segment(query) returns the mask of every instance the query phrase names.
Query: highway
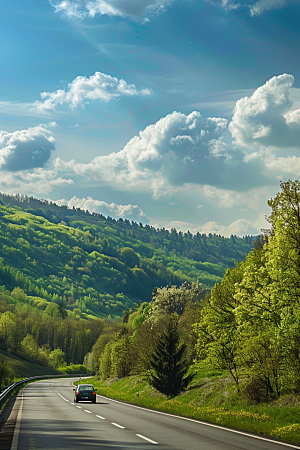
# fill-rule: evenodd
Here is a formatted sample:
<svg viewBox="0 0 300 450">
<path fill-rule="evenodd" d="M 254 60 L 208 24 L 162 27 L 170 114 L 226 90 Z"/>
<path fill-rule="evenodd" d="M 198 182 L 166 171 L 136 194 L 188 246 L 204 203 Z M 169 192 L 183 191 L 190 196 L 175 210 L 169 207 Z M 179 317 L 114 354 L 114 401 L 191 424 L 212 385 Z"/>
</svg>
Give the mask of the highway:
<svg viewBox="0 0 300 450">
<path fill-rule="evenodd" d="M 74 403 L 73 379 L 61 379 L 44 380 L 27 385 L 19 395 L 18 404 L 20 406 L 12 443 L 11 450 L 93 449 L 122 450 L 152 450 L 156 448 L 160 450 L 284 450 L 300 447 L 289 444 L 285 444 L 216 426 L 207 425 L 200 422 L 153 411 L 116 401 L 97 395 L 97 403 L 86 402 Z"/>
</svg>

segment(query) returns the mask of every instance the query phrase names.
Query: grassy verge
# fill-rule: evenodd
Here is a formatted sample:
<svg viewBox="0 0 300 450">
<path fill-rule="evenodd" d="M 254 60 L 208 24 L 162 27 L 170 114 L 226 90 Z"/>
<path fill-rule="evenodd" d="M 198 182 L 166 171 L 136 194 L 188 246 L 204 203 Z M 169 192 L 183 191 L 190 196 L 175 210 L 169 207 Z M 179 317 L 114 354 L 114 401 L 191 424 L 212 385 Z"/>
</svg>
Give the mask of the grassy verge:
<svg viewBox="0 0 300 450">
<path fill-rule="evenodd" d="M 300 396 L 287 396 L 271 403 L 266 403 L 248 406 L 236 394 L 234 385 L 229 377 L 223 374 L 215 372 L 203 372 L 194 380 L 189 390 L 171 399 L 158 392 L 139 376 L 134 376 L 118 380 L 100 381 L 95 377 L 89 381 L 98 389 L 96 393 L 127 402 L 166 412 L 209 422 L 290 442 L 300 444 Z"/>
</svg>

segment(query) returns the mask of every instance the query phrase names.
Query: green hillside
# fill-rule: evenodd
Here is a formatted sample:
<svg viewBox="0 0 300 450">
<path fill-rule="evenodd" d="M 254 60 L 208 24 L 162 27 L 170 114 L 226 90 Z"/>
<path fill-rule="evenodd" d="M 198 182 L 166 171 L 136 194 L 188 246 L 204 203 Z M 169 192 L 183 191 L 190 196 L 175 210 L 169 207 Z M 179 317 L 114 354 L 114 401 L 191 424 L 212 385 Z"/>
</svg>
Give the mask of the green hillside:
<svg viewBox="0 0 300 450">
<path fill-rule="evenodd" d="M 173 284 L 180 284 L 184 281 L 201 283 L 205 289 L 211 289 L 216 282 L 220 282 L 227 267 L 233 266 L 236 261 L 242 261 L 252 247 L 252 237 L 239 238 L 234 236 L 226 238 L 216 235 L 182 233 L 175 230 L 156 229 L 148 225 L 138 224 L 127 220 L 107 218 L 99 214 L 85 212 L 78 209 L 70 209 L 32 198 L 0 194 L 0 285 L 11 291 L 17 286 L 23 289 L 27 295 L 27 301 L 31 301 L 41 308 L 46 308 L 47 302 L 63 303 L 66 308 L 81 316 L 112 317 L 121 316 L 123 311 L 139 304 L 143 301 L 150 301 L 152 291 L 157 287 Z M 41 297 L 37 301 L 28 297 Z"/>
<path fill-rule="evenodd" d="M 27 361 L 19 357 L 7 352 L 0 348 L 0 354 L 4 361 L 8 363 L 12 369 L 14 373 L 16 378 L 24 378 L 36 376 L 49 375 L 55 375 L 60 373 L 48 367 L 45 367 L 35 363 Z"/>
</svg>

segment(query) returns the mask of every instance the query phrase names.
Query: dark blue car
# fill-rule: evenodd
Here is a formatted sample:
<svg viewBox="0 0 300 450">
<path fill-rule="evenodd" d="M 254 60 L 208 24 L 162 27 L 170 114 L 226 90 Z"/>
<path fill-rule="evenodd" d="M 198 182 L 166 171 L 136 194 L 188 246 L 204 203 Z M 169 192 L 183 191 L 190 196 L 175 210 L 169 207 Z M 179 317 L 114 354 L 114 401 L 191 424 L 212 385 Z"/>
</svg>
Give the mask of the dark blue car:
<svg viewBox="0 0 300 450">
<path fill-rule="evenodd" d="M 75 390 L 74 388 L 75 393 L 74 398 L 74 402 L 76 403 L 80 401 L 91 401 L 92 403 L 96 403 L 96 392 L 94 392 L 98 389 L 94 389 L 93 385 L 89 384 L 79 384 Z"/>
</svg>

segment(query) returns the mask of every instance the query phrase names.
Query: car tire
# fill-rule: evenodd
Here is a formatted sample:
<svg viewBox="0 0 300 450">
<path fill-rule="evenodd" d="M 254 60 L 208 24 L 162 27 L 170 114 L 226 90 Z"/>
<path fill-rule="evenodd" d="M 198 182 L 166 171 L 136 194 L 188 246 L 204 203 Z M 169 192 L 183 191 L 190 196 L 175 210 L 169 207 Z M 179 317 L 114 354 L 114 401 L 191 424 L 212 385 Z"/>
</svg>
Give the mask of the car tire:
<svg viewBox="0 0 300 450">
<path fill-rule="evenodd" d="M 96 401 L 96 398 L 92 400 L 92 404 L 93 402 L 95 405 Z"/>
<path fill-rule="evenodd" d="M 78 403 L 78 400 L 75 396 L 74 401 L 76 403 Z"/>
</svg>

